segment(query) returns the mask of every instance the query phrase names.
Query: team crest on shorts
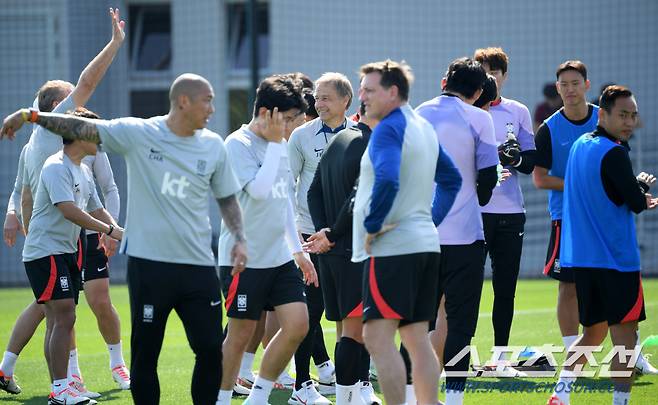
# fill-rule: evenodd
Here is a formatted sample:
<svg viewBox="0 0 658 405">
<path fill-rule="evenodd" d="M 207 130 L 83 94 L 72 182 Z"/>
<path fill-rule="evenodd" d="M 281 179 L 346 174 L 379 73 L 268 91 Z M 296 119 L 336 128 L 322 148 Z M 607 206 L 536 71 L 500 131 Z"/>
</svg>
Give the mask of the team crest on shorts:
<svg viewBox="0 0 658 405">
<path fill-rule="evenodd" d="M 560 273 L 561 269 L 560 259 L 555 259 L 554 265 L 554 269 L 553 269 L 555 273 Z"/>
<path fill-rule="evenodd" d="M 62 291 L 68 291 L 69 289 L 69 284 L 68 277 L 64 276 L 61 276 L 60 279 L 60 284 Z"/>
<path fill-rule="evenodd" d="M 237 297 L 237 310 L 241 312 L 243 312 L 247 310 L 247 295 L 245 294 L 239 294 Z"/>
<path fill-rule="evenodd" d="M 197 163 L 197 167 L 196 171 L 198 175 L 205 175 L 206 171 L 207 161 L 205 160 L 198 160 Z"/>
<path fill-rule="evenodd" d="M 154 313 L 154 309 L 153 305 L 144 305 L 143 312 L 143 322 L 149 322 L 149 323 L 153 321 Z"/>
</svg>

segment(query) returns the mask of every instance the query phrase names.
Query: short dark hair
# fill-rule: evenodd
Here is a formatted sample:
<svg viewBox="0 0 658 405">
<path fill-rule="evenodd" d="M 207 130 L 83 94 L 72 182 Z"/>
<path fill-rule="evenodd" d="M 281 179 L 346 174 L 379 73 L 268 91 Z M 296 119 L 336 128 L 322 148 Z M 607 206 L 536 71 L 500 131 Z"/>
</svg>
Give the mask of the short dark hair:
<svg viewBox="0 0 658 405">
<path fill-rule="evenodd" d="M 315 107 L 315 99 L 313 94 L 313 90 L 310 88 L 304 88 L 303 93 L 304 98 L 308 106 L 308 107 L 306 111 L 306 115 L 313 118 L 317 118 L 319 115 L 316 110 Z"/>
<path fill-rule="evenodd" d="M 554 82 L 549 82 L 551 83 L 546 83 L 544 87 L 542 92 L 545 98 L 553 98 L 558 97 L 557 87 L 556 86 Z"/>
<path fill-rule="evenodd" d="M 256 92 L 256 98 L 254 104 L 254 117 L 258 117 L 258 112 L 262 106 L 270 111 L 277 107 L 280 113 L 294 109 L 299 109 L 302 113 L 306 112 L 308 106 L 302 93 L 302 81 L 290 77 L 290 75 L 273 75 L 264 79 L 260 84 Z"/>
<path fill-rule="evenodd" d="M 300 80 L 302 83 L 302 88 L 304 89 L 308 89 L 313 90 L 314 88 L 314 84 L 311 78 L 307 75 L 301 72 L 293 72 L 286 75 L 296 80 Z"/>
<path fill-rule="evenodd" d="M 100 119 L 101 117 L 96 113 L 85 108 L 80 106 L 74 110 L 70 110 L 66 112 L 66 114 L 84 118 L 95 119 Z M 73 139 L 62 138 L 64 145 L 73 143 Z"/>
<path fill-rule="evenodd" d="M 444 90 L 457 93 L 467 98 L 473 97 L 478 90 L 482 89 L 486 79 L 487 75 L 484 69 L 480 63 L 467 57 L 463 57 L 455 60 L 450 64 L 446 73 L 446 85 Z"/>
<path fill-rule="evenodd" d="M 587 69 L 586 65 L 582 62 L 578 60 L 569 60 L 559 65 L 556 71 L 556 79 L 559 80 L 559 76 L 566 71 L 572 70 L 580 73 L 584 80 L 587 80 Z"/>
<path fill-rule="evenodd" d="M 485 81 L 482 88 L 482 93 L 478 99 L 474 102 L 473 106 L 480 108 L 486 104 L 493 101 L 497 98 L 497 85 L 495 77 L 489 74 L 487 74 Z"/>
<path fill-rule="evenodd" d="M 408 101 L 409 97 L 409 90 L 414 78 L 409 65 L 404 61 L 398 62 L 389 59 L 382 61 L 369 63 L 361 66 L 360 71 L 360 79 L 371 73 L 380 73 L 381 77 L 380 82 L 381 86 L 387 89 L 394 85 L 398 88 L 398 97 L 403 101 Z"/>
<path fill-rule="evenodd" d="M 507 71 L 508 67 L 508 57 L 501 47 L 490 47 L 486 48 L 480 48 L 475 51 L 473 59 L 474 59 L 482 64 L 487 64 L 491 70 L 500 70 L 504 75 Z"/>
<path fill-rule="evenodd" d="M 607 112 L 610 113 L 615 104 L 616 100 L 619 98 L 633 97 L 633 93 L 627 87 L 619 85 L 610 85 L 604 89 L 599 99 L 599 106 Z"/>
</svg>

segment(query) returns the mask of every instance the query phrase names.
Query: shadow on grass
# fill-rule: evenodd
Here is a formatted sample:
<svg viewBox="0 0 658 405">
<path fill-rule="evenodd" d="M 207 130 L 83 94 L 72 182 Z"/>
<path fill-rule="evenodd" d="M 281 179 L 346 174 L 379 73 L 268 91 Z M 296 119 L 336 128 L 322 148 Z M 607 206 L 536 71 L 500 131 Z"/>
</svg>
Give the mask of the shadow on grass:
<svg viewBox="0 0 658 405">
<path fill-rule="evenodd" d="M 4 395 L 0 394 L 0 402 L 10 404 L 14 403 L 18 404 L 33 405 L 37 404 L 42 405 L 48 401 L 47 395 L 40 395 L 29 397 L 23 394 L 13 395 Z M 101 391 L 101 396 L 97 400 L 98 402 L 114 400 L 121 398 L 116 394 L 124 392 L 122 390 L 117 388 L 111 390 Z"/>
</svg>

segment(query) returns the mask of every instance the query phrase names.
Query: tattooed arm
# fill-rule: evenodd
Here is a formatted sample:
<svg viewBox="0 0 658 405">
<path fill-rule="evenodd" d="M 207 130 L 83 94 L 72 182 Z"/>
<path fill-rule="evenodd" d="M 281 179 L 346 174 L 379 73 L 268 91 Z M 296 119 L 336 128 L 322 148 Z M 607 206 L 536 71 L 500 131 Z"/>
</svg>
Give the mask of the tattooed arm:
<svg viewBox="0 0 658 405">
<path fill-rule="evenodd" d="M 247 258 L 247 251 L 246 242 L 243 225 L 241 208 L 235 194 L 217 200 L 223 220 L 225 225 L 235 237 L 235 243 L 231 250 L 231 261 L 233 265 L 233 269 L 230 275 L 235 275 L 241 272 L 246 268 Z"/>
<path fill-rule="evenodd" d="M 96 143 L 100 143 L 100 137 L 98 129 L 93 120 L 65 114 L 38 112 L 35 123 L 60 136 L 66 139 L 86 141 Z M 31 115 L 30 110 L 22 109 L 5 118 L 0 134 L 0 139 L 7 137 L 11 139 L 15 138 L 16 131 L 20 129 L 25 121 L 26 123 Z"/>
</svg>

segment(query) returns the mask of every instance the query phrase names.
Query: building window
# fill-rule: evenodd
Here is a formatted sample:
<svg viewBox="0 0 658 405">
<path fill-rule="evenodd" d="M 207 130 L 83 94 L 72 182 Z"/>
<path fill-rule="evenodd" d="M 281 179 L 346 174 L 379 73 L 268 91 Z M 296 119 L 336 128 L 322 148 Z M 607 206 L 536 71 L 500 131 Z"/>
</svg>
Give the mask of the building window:
<svg viewBox="0 0 658 405">
<path fill-rule="evenodd" d="M 133 5 L 129 6 L 131 70 L 136 71 L 165 71 L 170 69 L 172 52 L 171 29 L 171 16 L 170 5 Z"/>
<path fill-rule="evenodd" d="M 250 44 L 247 32 L 247 4 L 243 2 L 228 3 L 228 53 L 227 57 L 229 70 L 234 71 L 247 70 L 250 65 Z M 259 64 L 261 69 L 269 67 L 269 3 L 258 2 L 256 8 L 256 28 L 258 36 L 259 56 Z"/>
<path fill-rule="evenodd" d="M 130 95 L 130 100 L 131 116 L 141 118 L 148 118 L 167 114 L 170 106 L 168 91 L 166 90 L 133 90 Z"/>
<path fill-rule="evenodd" d="M 243 124 L 248 123 L 251 119 L 252 110 L 248 105 L 248 94 L 247 90 L 241 89 L 231 89 L 229 92 L 229 133 L 230 133 L 238 129 Z"/>
</svg>

